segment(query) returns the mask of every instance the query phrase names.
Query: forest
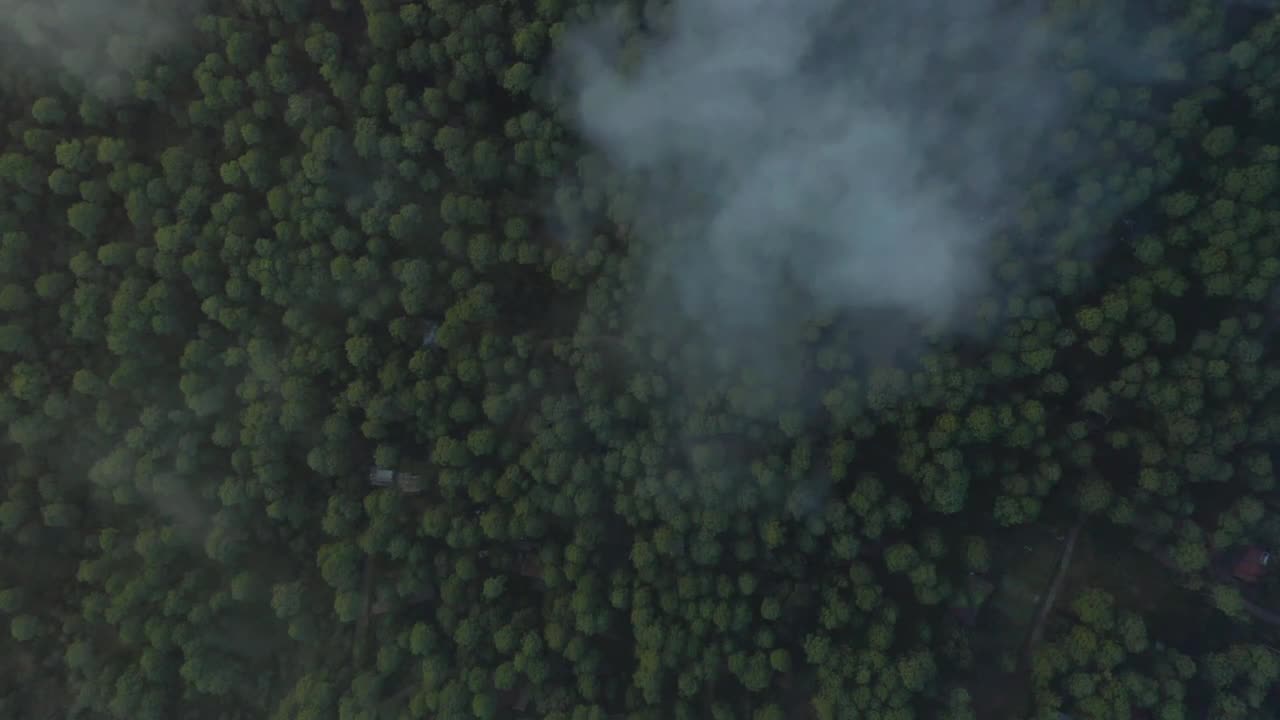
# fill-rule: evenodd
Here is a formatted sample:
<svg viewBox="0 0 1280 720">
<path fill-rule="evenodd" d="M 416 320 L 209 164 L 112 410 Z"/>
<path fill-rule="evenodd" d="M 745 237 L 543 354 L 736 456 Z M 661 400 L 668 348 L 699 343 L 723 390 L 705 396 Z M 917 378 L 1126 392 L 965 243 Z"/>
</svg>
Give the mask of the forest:
<svg viewBox="0 0 1280 720">
<path fill-rule="evenodd" d="M 883 163 L 919 155 L 977 189 L 959 206 L 1000 206 L 989 223 L 919 225 L 981 246 L 983 277 L 942 321 L 914 316 L 931 284 L 918 274 L 867 304 L 814 283 L 826 260 L 772 222 L 773 241 L 720 275 L 721 250 L 695 252 L 725 175 L 764 154 L 726 143 L 692 98 L 643 113 L 630 94 L 574 97 L 575 67 L 563 60 L 600 17 L 612 24 L 618 77 L 639 78 L 667 35 L 703 36 L 680 26 L 684 6 L 730 7 L 722 0 L 0 0 L 0 718 L 92 720 L 1262 720 L 1280 716 L 1280 342 L 1280 8 L 1262 0 L 966 0 L 1010 19 L 987 44 L 1039 36 L 1039 70 L 986 115 L 1007 181 L 988 183 L 952 124 L 914 145 L 886 139 Z M 941 50 L 877 65 L 878 92 L 908 107 L 918 95 L 977 118 L 992 83 L 905 83 L 955 66 Z M 839 55 L 846 29 L 873 21 L 881 0 L 741 1 L 754 12 L 804 15 Z M 917 176 L 910 167 L 863 183 L 852 225 Z M 797 134 L 741 116 L 724 128 L 788 148 Z M 827 75 L 770 90 L 776 105 L 854 71 L 829 62 Z M 904 219 L 880 223 L 892 248 L 931 248 Z M 776 164 L 779 189 L 821 160 L 817 156 Z M 1031 133 L 1031 91 L 1055 99 Z M 826 223 L 820 240 L 858 236 L 859 227 Z M 856 277 L 926 264 L 909 255 Z M 911 0 L 913 29 L 936 0 Z M 764 310 L 730 305 L 768 292 Z"/>
</svg>

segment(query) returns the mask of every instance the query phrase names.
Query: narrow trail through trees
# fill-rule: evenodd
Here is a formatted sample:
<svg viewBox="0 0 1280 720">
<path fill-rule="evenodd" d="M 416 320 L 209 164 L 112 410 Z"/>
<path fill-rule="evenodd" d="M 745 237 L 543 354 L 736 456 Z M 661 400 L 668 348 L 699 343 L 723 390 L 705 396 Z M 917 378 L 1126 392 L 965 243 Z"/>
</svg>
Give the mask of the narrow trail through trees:
<svg viewBox="0 0 1280 720">
<path fill-rule="evenodd" d="M 1075 546 L 1084 523 L 1080 521 L 1070 530 L 1060 557 L 1056 574 L 1037 614 L 1036 620 L 1029 633 L 1028 638 L 1024 651 L 1025 662 L 1029 663 L 1031 655 L 1042 636 L 1045 623 L 1053 609 L 1057 596 L 1061 590 L 1069 569 Z"/>
</svg>

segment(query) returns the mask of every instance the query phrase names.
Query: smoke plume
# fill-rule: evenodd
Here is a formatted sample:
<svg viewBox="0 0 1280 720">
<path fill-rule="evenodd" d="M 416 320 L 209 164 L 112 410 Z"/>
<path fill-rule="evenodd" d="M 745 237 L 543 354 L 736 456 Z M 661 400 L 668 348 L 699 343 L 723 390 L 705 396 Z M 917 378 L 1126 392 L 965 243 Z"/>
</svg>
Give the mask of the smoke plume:
<svg viewBox="0 0 1280 720">
<path fill-rule="evenodd" d="M 77 87 L 67 89 L 81 90 L 103 100 L 117 99 L 133 93 L 132 76 L 160 53 L 180 45 L 195 33 L 193 18 L 203 8 L 204 0 L 0 0 L 0 70 L 25 76 L 28 82 L 48 85 L 52 80 L 72 81 Z"/>
<path fill-rule="evenodd" d="M 569 90 L 577 130 L 630 186 L 636 212 L 629 221 L 653 292 L 639 314 L 664 315 L 673 309 L 664 296 L 703 326 L 721 349 L 745 338 L 752 353 L 811 316 L 869 313 L 891 323 L 918 321 L 946 330 L 958 330 L 961 311 L 989 287 L 991 235 L 1019 209 L 1026 178 L 1062 171 L 1072 159 L 1050 156 L 1046 134 L 1062 125 L 1069 94 L 1055 60 L 1054 40 L 1031 10 L 1011 9 L 995 0 L 679 0 L 664 13 L 626 14 L 570 31 L 560 48 L 558 83 Z"/>
</svg>

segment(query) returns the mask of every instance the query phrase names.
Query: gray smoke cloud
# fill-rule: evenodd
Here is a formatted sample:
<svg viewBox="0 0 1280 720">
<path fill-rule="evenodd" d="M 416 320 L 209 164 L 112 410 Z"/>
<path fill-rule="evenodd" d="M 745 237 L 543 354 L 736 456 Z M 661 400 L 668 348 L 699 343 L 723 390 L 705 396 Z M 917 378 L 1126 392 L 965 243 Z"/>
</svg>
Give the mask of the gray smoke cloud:
<svg viewBox="0 0 1280 720">
<path fill-rule="evenodd" d="M 79 85 L 78 89 L 104 100 L 120 99 L 133 93 L 132 75 L 164 51 L 180 46 L 195 33 L 194 18 L 205 6 L 204 0 L 0 0 L 0 66 L 10 73 L 21 73 L 32 83 L 50 84 L 57 80 L 70 80 Z"/>
<path fill-rule="evenodd" d="M 745 337 L 752 354 L 810 316 L 859 314 L 898 324 L 919 321 L 946 332 L 963 330 L 963 312 L 990 287 L 990 238 L 1023 207 L 1026 180 L 1065 172 L 1078 158 L 1054 156 L 1046 137 L 1068 122 L 1070 97 L 1056 42 L 1029 3 L 1019 8 L 994 0 L 678 0 L 664 13 L 619 13 L 566 33 L 558 60 L 557 86 L 568 90 L 577 131 L 630 186 L 635 213 L 627 220 L 654 292 L 636 313 L 661 324 L 673 301 L 733 353 Z"/>
</svg>

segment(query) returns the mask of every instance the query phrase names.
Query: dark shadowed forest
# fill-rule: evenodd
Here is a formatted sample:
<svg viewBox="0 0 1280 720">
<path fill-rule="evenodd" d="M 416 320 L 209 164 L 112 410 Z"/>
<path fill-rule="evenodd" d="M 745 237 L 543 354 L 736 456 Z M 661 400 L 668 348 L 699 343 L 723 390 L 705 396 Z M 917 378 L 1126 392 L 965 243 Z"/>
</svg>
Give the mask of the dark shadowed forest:
<svg viewBox="0 0 1280 720">
<path fill-rule="evenodd" d="M 40 720 L 1266 720 L 1280 714 L 1280 191 L 1280 5 L 1254 0 L 0 0 L 0 718 Z"/>
</svg>

